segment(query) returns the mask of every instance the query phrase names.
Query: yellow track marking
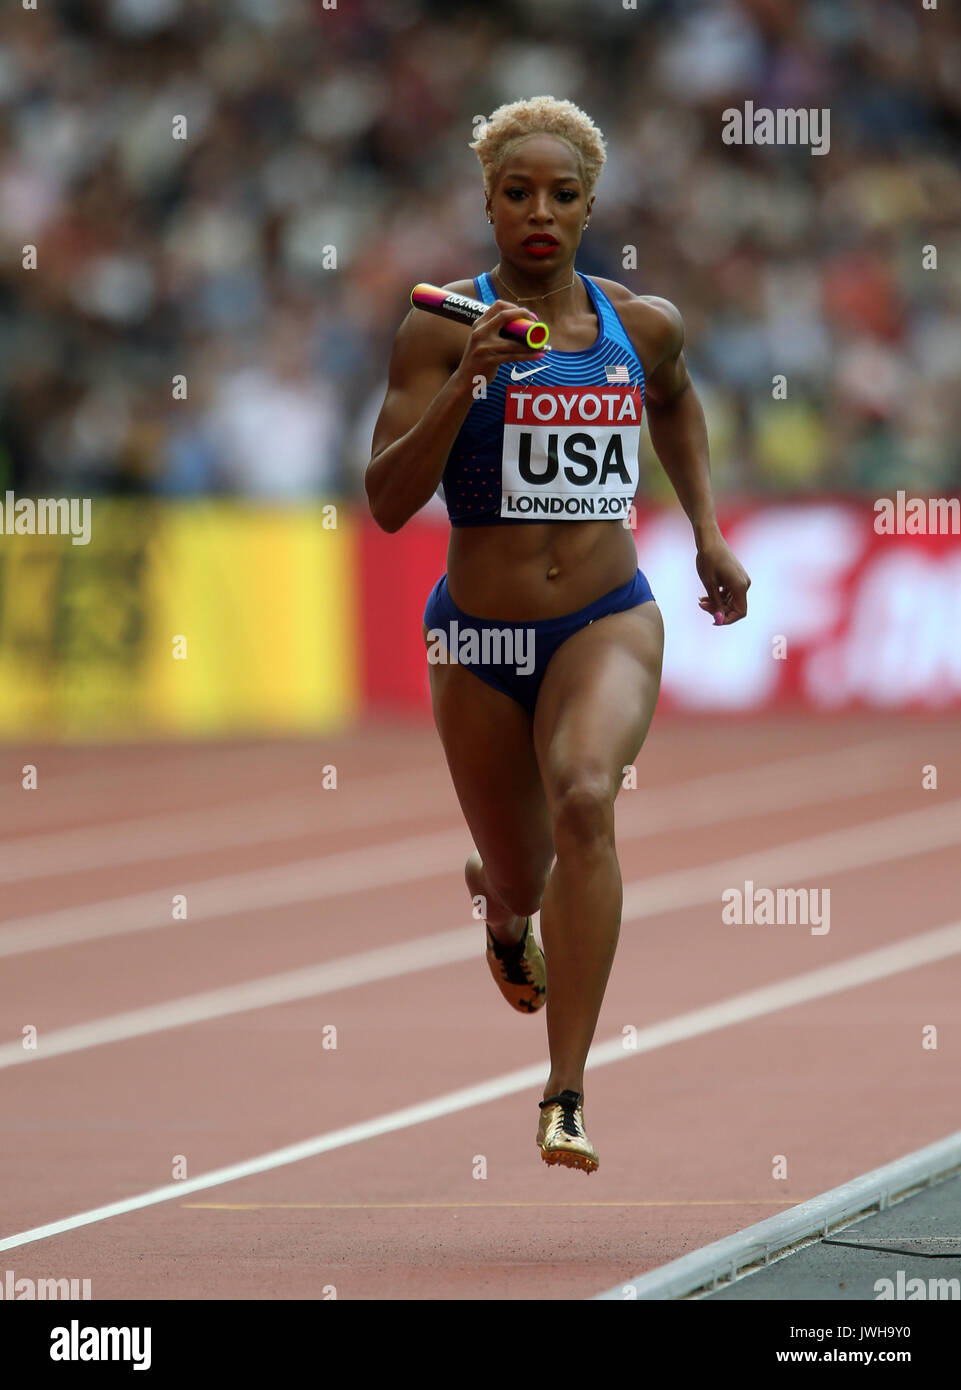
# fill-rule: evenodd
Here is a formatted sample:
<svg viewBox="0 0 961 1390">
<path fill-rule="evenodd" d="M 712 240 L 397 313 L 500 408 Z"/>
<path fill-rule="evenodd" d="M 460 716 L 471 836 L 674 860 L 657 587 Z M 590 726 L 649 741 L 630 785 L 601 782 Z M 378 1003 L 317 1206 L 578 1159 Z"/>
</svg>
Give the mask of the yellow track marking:
<svg viewBox="0 0 961 1390">
<path fill-rule="evenodd" d="M 417 1202 L 349 1203 L 181 1203 L 183 1209 L 224 1210 L 260 1210 L 264 1209 L 323 1210 L 406 1209 L 452 1209 L 465 1210 L 485 1208 L 566 1207 L 647 1207 L 771 1205 L 792 1206 L 806 1198 L 744 1198 L 742 1199 L 643 1201 L 527 1202 L 421 1203 Z"/>
</svg>

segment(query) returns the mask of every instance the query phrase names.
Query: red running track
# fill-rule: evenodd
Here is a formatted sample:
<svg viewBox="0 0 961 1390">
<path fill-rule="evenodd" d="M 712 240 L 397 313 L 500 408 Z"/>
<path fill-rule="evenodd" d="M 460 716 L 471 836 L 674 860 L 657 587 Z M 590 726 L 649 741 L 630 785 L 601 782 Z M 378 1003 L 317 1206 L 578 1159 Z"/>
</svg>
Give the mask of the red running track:
<svg viewBox="0 0 961 1390">
<path fill-rule="evenodd" d="M 0 1275 L 91 1279 L 93 1298 L 559 1299 L 588 1297 L 956 1130 L 960 929 L 961 731 L 955 718 L 658 720 L 638 761 L 638 785 L 618 797 L 618 844 L 625 885 L 625 918 L 587 1083 L 586 1119 L 602 1163 L 596 1176 L 544 1166 L 533 1143 L 546 1056 L 544 1017 L 512 1014 L 490 979 L 460 873 L 470 845 L 432 729 L 380 725 L 313 743 L 4 751 L 0 1021 L 0 1106 L 5 1119 L 0 1168 Z M 722 922 L 722 892 L 754 884 L 830 890 L 830 929 Z M 292 1162 L 268 1161 L 246 1177 L 187 1187 L 219 1169 L 369 1121 L 369 1130 Z M 152 1192 L 164 1200 L 4 1248 L 1 1240 Z M 38 765 L 38 789 L 20 789 L 23 763 Z M 475 1104 L 466 1089 L 490 1081 L 490 1098 Z M 924 766 L 937 767 L 937 789 L 922 787 Z"/>
</svg>

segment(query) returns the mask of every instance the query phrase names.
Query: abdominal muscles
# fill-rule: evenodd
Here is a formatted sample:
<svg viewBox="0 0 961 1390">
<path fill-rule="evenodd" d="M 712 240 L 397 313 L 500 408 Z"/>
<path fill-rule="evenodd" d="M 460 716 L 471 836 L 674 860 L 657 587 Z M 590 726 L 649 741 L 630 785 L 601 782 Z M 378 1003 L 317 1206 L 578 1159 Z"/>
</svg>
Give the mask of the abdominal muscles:
<svg viewBox="0 0 961 1390">
<path fill-rule="evenodd" d="M 448 555 L 448 587 L 454 604 L 475 617 L 532 622 L 577 611 L 631 580 L 638 566 L 634 533 L 620 521 L 574 521 L 479 527 L 460 526 L 452 529 Z"/>
</svg>

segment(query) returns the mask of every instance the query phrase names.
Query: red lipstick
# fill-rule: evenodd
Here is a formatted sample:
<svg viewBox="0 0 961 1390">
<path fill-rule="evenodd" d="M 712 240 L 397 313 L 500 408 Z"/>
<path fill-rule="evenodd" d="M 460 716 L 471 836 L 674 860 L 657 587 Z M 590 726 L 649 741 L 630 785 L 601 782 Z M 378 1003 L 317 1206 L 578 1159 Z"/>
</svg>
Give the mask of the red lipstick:
<svg viewBox="0 0 961 1390">
<path fill-rule="evenodd" d="M 544 257 L 551 254 L 559 245 L 558 240 L 549 234 L 532 234 L 524 240 L 523 245 L 528 253 L 536 257 Z"/>
</svg>

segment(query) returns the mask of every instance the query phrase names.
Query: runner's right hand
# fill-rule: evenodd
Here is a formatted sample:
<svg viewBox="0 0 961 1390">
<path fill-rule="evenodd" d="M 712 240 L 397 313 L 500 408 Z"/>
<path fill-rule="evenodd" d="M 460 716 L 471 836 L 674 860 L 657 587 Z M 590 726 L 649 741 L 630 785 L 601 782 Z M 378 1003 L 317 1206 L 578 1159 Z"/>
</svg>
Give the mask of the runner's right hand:
<svg viewBox="0 0 961 1390">
<path fill-rule="evenodd" d="M 524 308 L 499 299 L 494 301 L 472 327 L 460 364 L 460 370 L 472 379 L 482 375 L 488 383 L 492 382 L 500 366 L 507 361 L 535 361 L 543 359 L 547 355 L 544 349 L 532 350 L 518 340 L 500 336 L 500 329 L 507 323 L 518 318 L 528 318 L 536 322 L 536 315 Z"/>
</svg>

